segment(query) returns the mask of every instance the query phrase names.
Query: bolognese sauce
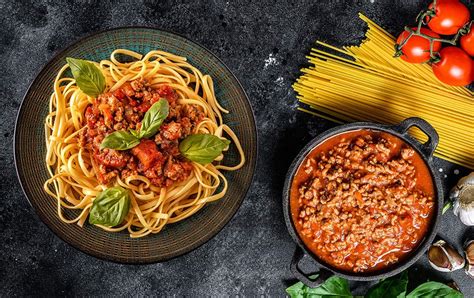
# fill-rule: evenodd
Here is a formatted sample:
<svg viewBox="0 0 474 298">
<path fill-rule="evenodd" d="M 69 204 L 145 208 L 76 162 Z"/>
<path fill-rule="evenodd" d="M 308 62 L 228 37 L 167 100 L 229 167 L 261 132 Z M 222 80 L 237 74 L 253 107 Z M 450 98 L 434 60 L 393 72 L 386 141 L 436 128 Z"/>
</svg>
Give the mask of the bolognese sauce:
<svg viewBox="0 0 474 298">
<path fill-rule="evenodd" d="M 363 272 L 378 270 L 402 259 L 418 246 L 428 229 L 435 205 L 434 198 L 435 192 L 430 172 L 420 155 L 410 146 L 391 134 L 369 130 L 357 130 L 334 136 L 313 149 L 298 168 L 291 184 L 290 205 L 293 222 L 300 237 L 308 248 L 325 263 L 344 271 Z"/>
<path fill-rule="evenodd" d="M 85 116 L 87 127 L 80 133 L 80 144 L 91 151 L 96 167 L 95 169 L 99 182 L 106 185 L 110 179 L 117 176 L 123 178 L 139 174 L 148 178 L 153 185 L 165 187 L 184 180 L 189 177 L 192 170 L 191 162 L 184 159 L 180 154 L 178 146 L 180 141 L 190 134 L 195 127 L 204 117 L 203 113 L 193 105 L 179 105 L 177 92 L 168 85 L 162 85 L 156 88 L 149 87 L 145 80 L 136 80 L 125 84 L 117 90 L 99 95 L 86 109 Z M 122 130 L 139 130 L 143 117 L 150 107 L 161 98 L 167 99 L 169 106 L 169 114 L 161 126 L 158 133 L 151 139 L 142 139 L 139 145 L 129 150 L 99 149 L 103 139 L 112 132 Z"/>
</svg>

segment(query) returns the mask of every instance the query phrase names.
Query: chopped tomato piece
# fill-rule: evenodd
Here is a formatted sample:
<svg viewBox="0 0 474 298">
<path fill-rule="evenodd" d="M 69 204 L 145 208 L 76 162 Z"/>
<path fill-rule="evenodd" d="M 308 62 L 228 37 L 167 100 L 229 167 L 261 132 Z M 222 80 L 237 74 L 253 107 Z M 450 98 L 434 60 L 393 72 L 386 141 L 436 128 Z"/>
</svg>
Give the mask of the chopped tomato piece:
<svg viewBox="0 0 474 298">
<path fill-rule="evenodd" d="M 120 88 L 115 91 L 114 91 L 113 95 L 118 99 L 121 100 L 125 99 L 126 95 L 122 89 Z"/>
<path fill-rule="evenodd" d="M 113 114 L 112 114 L 110 106 L 107 104 L 102 103 L 102 104 L 99 105 L 99 108 L 102 112 L 106 120 L 111 121 L 113 120 Z"/>
<path fill-rule="evenodd" d="M 143 166 L 144 170 L 146 170 L 153 166 L 157 161 L 162 161 L 163 157 L 162 153 L 158 150 L 157 146 L 154 141 L 143 139 L 138 146 L 134 147 L 131 151 L 133 155 L 137 157 Z"/>
</svg>

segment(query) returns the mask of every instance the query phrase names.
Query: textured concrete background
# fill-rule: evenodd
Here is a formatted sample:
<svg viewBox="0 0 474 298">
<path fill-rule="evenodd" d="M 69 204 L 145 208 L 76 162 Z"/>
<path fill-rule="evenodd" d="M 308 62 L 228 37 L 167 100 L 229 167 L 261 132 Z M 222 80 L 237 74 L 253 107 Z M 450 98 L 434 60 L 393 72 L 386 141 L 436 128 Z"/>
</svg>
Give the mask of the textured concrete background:
<svg viewBox="0 0 474 298">
<path fill-rule="evenodd" d="M 192 1 L 188 2 L 146 1 L 137 3 L 101 1 L 10 1 L 0 0 L 2 15 L 0 26 L 1 47 L 0 116 L 0 284 L 0 295 L 105 295 L 144 295 L 157 294 L 197 296 L 210 295 L 284 295 L 284 289 L 295 281 L 287 268 L 295 246 L 287 233 L 282 217 L 280 194 L 286 170 L 291 160 L 307 141 L 334 124 L 295 111 L 296 101 L 291 86 L 299 74 L 299 69 L 306 64 L 305 57 L 316 38 L 337 45 L 359 43 L 364 35 L 365 27 L 356 15 L 360 10 L 394 34 L 413 21 L 419 10 L 428 1 L 334 1 Z M 251 100 L 258 122 L 260 154 L 254 185 L 236 216 L 215 238 L 191 253 L 165 263 L 141 266 L 127 266 L 102 261 L 88 256 L 72 248 L 52 234 L 38 218 L 27 202 L 16 179 L 12 154 L 14 122 L 21 99 L 40 68 L 64 46 L 98 30 L 127 25 L 146 25 L 175 31 L 207 47 L 223 60 L 241 81 Z M 467 297 L 474 297 L 474 284 L 461 270 L 451 274 L 439 273 L 429 268 L 424 257 L 410 269 L 411 287 L 429 278 L 442 281 L 454 279 Z M 450 212 L 444 216 L 440 234 L 459 247 L 464 238 L 473 235 L 473 229 L 466 229 Z M 450 188 L 468 170 L 437 160 L 438 167 L 446 188 Z M 351 283 L 354 293 L 363 294 L 369 283 Z M 308 259 L 307 270 L 314 269 Z M 457 175 L 453 173 L 456 168 L 461 172 Z M 468 2 L 472 11 L 474 3 Z"/>
</svg>

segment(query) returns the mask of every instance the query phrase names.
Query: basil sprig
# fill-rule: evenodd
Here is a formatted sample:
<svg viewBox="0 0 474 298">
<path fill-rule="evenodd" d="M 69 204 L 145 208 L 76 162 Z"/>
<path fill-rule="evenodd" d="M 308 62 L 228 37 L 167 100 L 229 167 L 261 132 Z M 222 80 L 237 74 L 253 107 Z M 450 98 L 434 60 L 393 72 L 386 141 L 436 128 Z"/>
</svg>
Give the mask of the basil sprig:
<svg viewBox="0 0 474 298">
<path fill-rule="evenodd" d="M 444 284 L 438 282 L 430 281 L 432 282 L 427 282 L 419 286 L 406 296 L 406 298 L 414 298 L 418 297 L 435 298 L 439 297 L 448 298 L 460 298 L 464 297 L 462 293 Z"/>
<path fill-rule="evenodd" d="M 156 134 L 169 113 L 169 105 L 167 99 L 161 99 L 152 105 L 145 114 L 141 126 L 140 131 L 138 132 L 134 130 L 126 131 L 117 131 L 110 134 L 105 137 L 100 146 L 101 149 L 106 148 L 118 150 L 127 150 L 137 146 L 142 138 L 149 138 Z"/>
<path fill-rule="evenodd" d="M 210 163 L 215 160 L 230 143 L 230 140 L 222 139 L 214 135 L 208 134 L 196 134 L 186 137 L 179 145 L 179 149 L 182 155 L 188 159 L 197 162 L 201 164 L 206 164 Z"/>
<path fill-rule="evenodd" d="M 408 294 L 406 294 L 408 282 L 408 273 L 405 271 L 398 275 L 389 278 L 383 279 L 369 289 L 365 296 L 352 296 L 349 286 L 348 281 L 342 278 L 335 276 L 330 277 L 318 287 L 311 288 L 299 282 L 287 288 L 286 291 L 291 298 L 320 297 L 361 297 L 370 298 L 374 297 L 399 298 L 413 298 L 417 297 L 432 298 L 442 297 L 451 298 L 463 298 L 462 293 L 442 283 L 432 281 L 426 282 L 420 285 Z M 315 279 L 318 275 L 313 275 L 309 279 Z"/>
<path fill-rule="evenodd" d="M 311 288 L 305 285 L 301 281 L 295 284 L 286 289 L 286 291 L 291 298 L 299 297 L 297 298 L 309 297 L 353 297 L 350 291 L 348 281 L 342 278 L 336 276 L 332 276 L 326 280 L 323 284 L 315 288 Z M 317 275 L 309 277 L 312 279 L 316 279 Z"/>
<path fill-rule="evenodd" d="M 116 226 L 122 222 L 128 213 L 130 206 L 130 201 L 129 192 L 125 189 L 119 186 L 115 187 L 112 187 L 105 190 L 100 193 L 93 202 L 89 217 L 89 224 L 98 224 L 110 227 Z"/>
<path fill-rule="evenodd" d="M 99 94 L 103 93 L 106 86 L 105 78 L 103 74 L 100 69 L 95 66 L 92 62 L 85 60 L 72 58 L 68 57 L 66 60 L 71 70 L 73 76 L 76 81 L 77 86 L 86 94 L 93 97 L 97 97 Z"/>
</svg>

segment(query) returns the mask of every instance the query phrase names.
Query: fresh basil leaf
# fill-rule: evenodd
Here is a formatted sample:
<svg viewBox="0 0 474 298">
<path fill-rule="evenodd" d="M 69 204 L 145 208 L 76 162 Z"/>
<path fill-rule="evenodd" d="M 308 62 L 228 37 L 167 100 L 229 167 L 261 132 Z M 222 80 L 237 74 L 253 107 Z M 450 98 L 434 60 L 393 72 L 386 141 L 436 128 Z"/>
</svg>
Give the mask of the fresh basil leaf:
<svg viewBox="0 0 474 298">
<path fill-rule="evenodd" d="M 222 139 L 214 135 L 208 134 L 196 134 L 186 137 L 179 145 L 179 149 L 182 155 L 188 159 L 197 162 L 201 164 L 206 164 L 210 163 L 215 160 L 230 143 L 230 140 Z"/>
<path fill-rule="evenodd" d="M 99 94 L 103 93 L 106 86 L 105 78 L 101 70 L 98 68 L 91 62 L 85 60 L 72 58 L 67 57 L 66 60 L 71 70 L 73 76 L 76 81 L 77 86 L 86 94 L 93 97 L 97 97 Z"/>
<path fill-rule="evenodd" d="M 389 278 L 387 278 L 382 280 L 370 288 L 365 296 L 367 298 L 377 298 L 381 297 L 388 298 L 405 298 L 408 281 L 408 274 L 406 270 L 400 274 Z"/>
<path fill-rule="evenodd" d="M 150 108 L 145 114 L 141 124 L 140 132 L 139 137 L 142 138 L 149 138 L 156 134 L 163 122 L 169 114 L 169 105 L 167 99 L 160 99 L 159 101 L 153 104 Z"/>
<path fill-rule="evenodd" d="M 131 129 L 129 131 L 131 135 L 137 138 L 140 138 L 139 132 L 135 131 L 137 130 Z"/>
<path fill-rule="evenodd" d="M 130 199 L 129 194 L 127 190 L 121 187 L 117 186 L 118 187 L 112 187 L 105 190 L 100 193 L 93 202 L 89 217 L 89 224 L 98 224 L 111 227 L 115 226 L 121 223 L 124 219 L 128 213 L 130 206 Z"/>
<path fill-rule="evenodd" d="M 130 149 L 136 146 L 140 143 L 140 139 L 126 131 L 115 131 L 105 137 L 100 146 L 101 149 L 106 148 L 118 150 L 125 150 Z"/>
<path fill-rule="evenodd" d="M 422 284 L 416 288 L 410 293 L 405 297 L 410 298 L 436 298 L 440 297 L 447 298 L 460 298 L 464 297 L 462 293 L 442 283 L 431 281 Z"/>
<path fill-rule="evenodd" d="M 286 289 L 287 294 L 292 298 L 304 298 L 307 293 L 307 286 L 305 285 L 301 282 L 297 282 L 297 283 L 291 286 Z"/>
<path fill-rule="evenodd" d="M 314 288 L 308 290 L 308 295 L 311 297 L 353 297 L 350 291 L 348 281 L 345 279 L 336 276 L 332 276 L 326 280 L 323 284 L 318 287 Z"/>
<path fill-rule="evenodd" d="M 305 285 L 301 282 L 298 282 L 293 285 L 287 288 L 286 291 L 288 295 L 292 298 L 302 298 L 307 297 L 308 293 L 308 289 L 311 289 Z M 317 279 L 318 275 L 312 275 L 314 276 L 310 276 L 308 277 L 312 280 Z"/>
<path fill-rule="evenodd" d="M 310 288 L 301 282 L 295 284 L 286 289 L 286 291 L 290 297 L 294 298 L 298 297 L 299 298 L 313 297 L 315 298 L 332 297 L 351 298 L 353 297 L 350 291 L 348 281 L 342 278 L 336 276 L 332 276 L 319 286 L 315 288 Z M 315 275 L 310 277 L 310 279 L 314 279 L 318 277 Z"/>
</svg>

